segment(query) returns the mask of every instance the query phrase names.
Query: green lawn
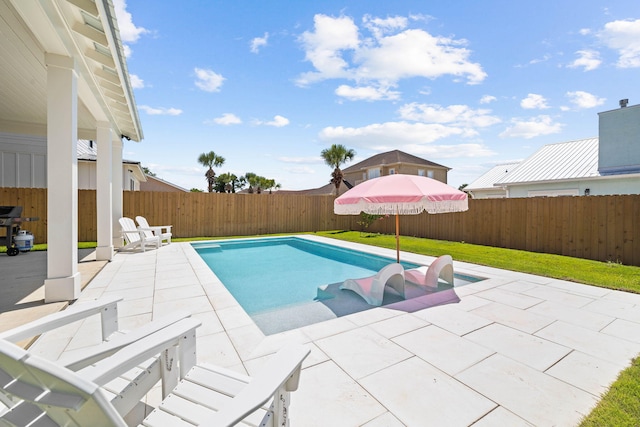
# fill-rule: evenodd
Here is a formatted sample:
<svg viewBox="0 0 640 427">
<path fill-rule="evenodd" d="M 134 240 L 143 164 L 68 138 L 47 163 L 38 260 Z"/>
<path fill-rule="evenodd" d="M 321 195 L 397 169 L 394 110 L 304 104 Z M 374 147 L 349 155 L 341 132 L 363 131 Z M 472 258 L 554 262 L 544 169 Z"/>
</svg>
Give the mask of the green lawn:
<svg viewBox="0 0 640 427">
<path fill-rule="evenodd" d="M 572 281 L 607 288 L 631 292 L 640 293 L 640 267 L 627 266 L 615 263 L 607 263 L 563 256 L 475 245 L 462 242 L 452 242 L 402 236 L 400 240 L 401 250 L 414 253 L 432 256 L 450 254 L 455 260 Z M 636 358 L 630 367 L 623 371 L 593 411 L 583 421 L 579 427 L 625 426 L 634 427 L 640 426 L 640 358 Z M 366 244 L 392 249 L 396 247 L 395 236 L 347 231 L 326 231 L 313 234 L 341 240 Z M 212 240 L 211 236 L 202 238 L 172 239 L 178 241 Z M 96 242 L 81 242 L 79 248 L 91 248 L 96 246 Z M 46 250 L 46 245 L 35 245 L 33 250 Z M 0 248 L 0 252 L 5 252 L 5 248 Z"/>
</svg>

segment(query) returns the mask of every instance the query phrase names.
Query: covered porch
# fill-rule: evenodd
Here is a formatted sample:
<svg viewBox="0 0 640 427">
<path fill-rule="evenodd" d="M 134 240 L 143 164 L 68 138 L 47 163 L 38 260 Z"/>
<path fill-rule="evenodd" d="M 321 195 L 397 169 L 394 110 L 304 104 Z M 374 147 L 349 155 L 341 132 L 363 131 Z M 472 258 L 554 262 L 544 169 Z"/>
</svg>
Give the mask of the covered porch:
<svg viewBox="0 0 640 427">
<path fill-rule="evenodd" d="M 82 282 L 78 268 L 78 167 L 76 146 L 78 139 L 93 140 L 97 145 L 97 248 L 95 254 L 96 260 L 111 261 L 115 249 L 122 245 L 118 222 L 122 214 L 122 139 L 140 141 L 143 137 L 112 0 L 42 0 L 36 1 L 0 0 L 0 144 L 20 144 L 25 149 L 3 157 L 0 167 L 5 168 L 5 175 L 16 178 L 2 186 L 18 186 L 20 181 L 47 188 L 47 263 L 44 298 L 46 303 L 75 300 L 79 297 Z M 38 166 L 33 147 L 46 147 L 46 160 Z M 47 170 L 41 183 L 33 175 L 34 165 Z"/>
</svg>

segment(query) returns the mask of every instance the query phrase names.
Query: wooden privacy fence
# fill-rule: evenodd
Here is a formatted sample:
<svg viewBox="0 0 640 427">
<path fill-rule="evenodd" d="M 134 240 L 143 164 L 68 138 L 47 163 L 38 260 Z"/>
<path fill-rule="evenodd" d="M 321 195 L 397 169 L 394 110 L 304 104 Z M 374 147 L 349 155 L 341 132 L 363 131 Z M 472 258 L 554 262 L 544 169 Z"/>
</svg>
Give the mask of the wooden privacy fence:
<svg viewBox="0 0 640 427">
<path fill-rule="evenodd" d="M 570 256 L 640 266 L 640 195 L 621 196 L 603 196 L 469 200 L 469 211 L 460 213 L 407 215 L 400 218 L 401 235 L 422 237 Z M 144 192 L 126 192 L 123 196 L 123 215 L 133 218 L 137 215 L 145 216 L 152 225 L 172 224 L 174 237 L 229 236 L 335 230 L 342 229 L 361 230 L 358 216 L 338 216 L 333 213 L 333 196 L 313 196 L 277 194 L 231 194 Z M 47 202 L 45 189 L 0 188 L 0 205 L 23 205 L 23 216 L 39 216 L 41 221 L 29 223 L 27 227 L 34 235 L 36 244 L 45 242 L 47 233 Z M 78 241 L 96 241 L 96 192 L 82 189 L 79 193 Z M 374 223 L 367 231 L 393 234 L 396 227 L 392 217 Z"/>
</svg>

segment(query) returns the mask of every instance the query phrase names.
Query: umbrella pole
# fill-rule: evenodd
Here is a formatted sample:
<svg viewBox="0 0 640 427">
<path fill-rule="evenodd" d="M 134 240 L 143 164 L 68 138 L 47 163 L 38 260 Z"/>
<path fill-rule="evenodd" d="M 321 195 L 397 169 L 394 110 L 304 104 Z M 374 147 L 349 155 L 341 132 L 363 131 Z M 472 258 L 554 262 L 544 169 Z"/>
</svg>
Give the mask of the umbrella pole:
<svg viewBox="0 0 640 427">
<path fill-rule="evenodd" d="M 397 263 L 400 263 L 400 253 L 399 234 L 399 214 L 400 213 L 396 212 L 396 243 L 397 259 Z"/>
</svg>

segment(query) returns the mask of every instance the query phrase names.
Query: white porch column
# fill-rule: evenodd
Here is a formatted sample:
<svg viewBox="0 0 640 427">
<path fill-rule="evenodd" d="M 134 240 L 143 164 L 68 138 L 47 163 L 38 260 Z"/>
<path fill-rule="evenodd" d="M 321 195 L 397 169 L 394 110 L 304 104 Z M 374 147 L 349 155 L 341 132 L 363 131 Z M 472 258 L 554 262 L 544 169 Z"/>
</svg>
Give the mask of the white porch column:
<svg viewBox="0 0 640 427">
<path fill-rule="evenodd" d="M 76 300 L 80 294 L 81 278 L 77 268 L 78 252 L 78 190 L 77 167 L 77 76 L 75 70 L 75 62 L 73 58 L 46 53 L 45 58 L 47 69 L 47 200 L 48 205 L 47 212 L 47 278 L 45 282 L 45 302 Z"/>
<path fill-rule="evenodd" d="M 124 246 L 119 220 L 123 215 L 123 199 L 122 156 L 123 144 L 120 138 L 116 138 L 112 144 L 112 180 L 113 212 L 112 216 L 113 226 L 113 246 L 116 248 L 120 248 Z"/>
<path fill-rule="evenodd" d="M 113 238 L 114 234 L 113 230 L 112 185 L 112 130 L 109 122 L 97 122 L 97 187 L 96 196 L 97 218 L 97 237 L 96 260 L 102 260 L 111 261 L 114 253 Z"/>
</svg>

